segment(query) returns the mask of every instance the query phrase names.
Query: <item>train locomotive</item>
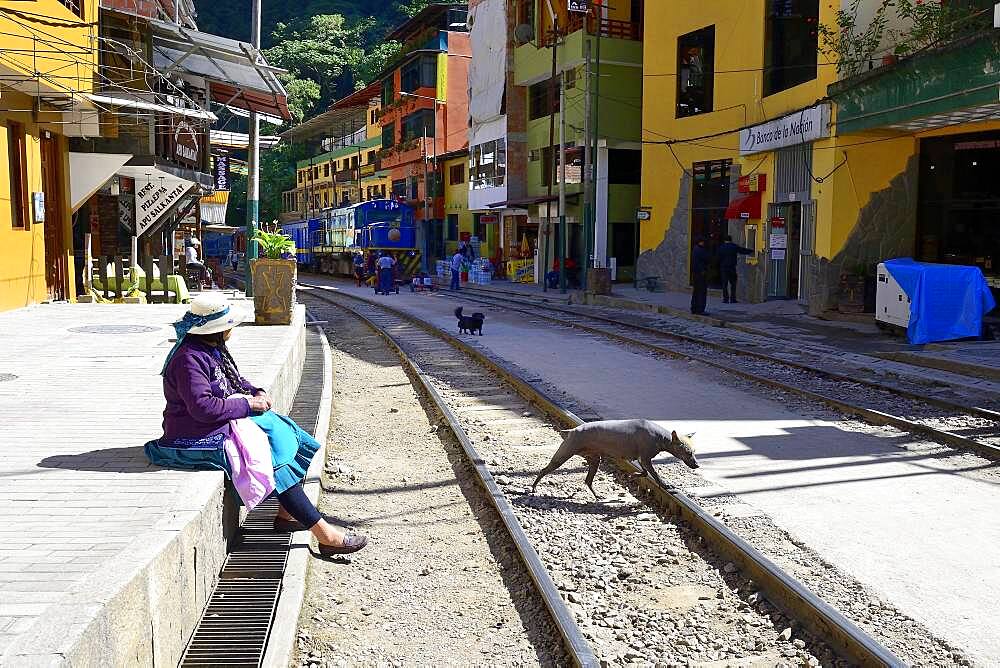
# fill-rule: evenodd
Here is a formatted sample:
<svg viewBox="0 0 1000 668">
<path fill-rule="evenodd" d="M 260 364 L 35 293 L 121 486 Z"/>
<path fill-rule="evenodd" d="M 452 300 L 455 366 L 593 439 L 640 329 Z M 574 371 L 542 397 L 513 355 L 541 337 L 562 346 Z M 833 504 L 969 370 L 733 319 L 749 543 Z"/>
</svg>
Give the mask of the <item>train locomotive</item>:
<svg viewBox="0 0 1000 668">
<path fill-rule="evenodd" d="M 313 272 L 347 276 L 353 275 L 353 256 L 360 252 L 367 261 L 369 253 L 379 254 L 389 252 L 398 260 L 398 277 L 407 281 L 420 270 L 421 256 L 417 243 L 413 208 L 407 204 L 387 199 L 368 201 L 339 208 L 324 210 L 320 217 L 282 224 L 282 230 L 295 241 L 297 261 L 302 268 Z"/>
</svg>

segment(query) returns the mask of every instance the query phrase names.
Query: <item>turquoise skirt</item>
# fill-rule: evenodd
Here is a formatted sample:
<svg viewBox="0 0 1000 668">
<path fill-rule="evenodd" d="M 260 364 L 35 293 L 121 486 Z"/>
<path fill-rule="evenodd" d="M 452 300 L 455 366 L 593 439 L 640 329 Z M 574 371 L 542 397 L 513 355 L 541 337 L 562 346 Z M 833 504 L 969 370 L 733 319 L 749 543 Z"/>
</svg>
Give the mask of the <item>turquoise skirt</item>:
<svg viewBox="0 0 1000 668">
<path fill-rule="evenodd" d="M 276 492 L 281 493 L 301 483 L 305 478 L 313 458 L 320 447 L 320 443 L 296 424 L 291 418 L 269 411 L 250 418 L 268 435 L 274 472 Z M 229 477 L 231 473 L 220 439 L 208 440 L 186 439 L 171 441 L 160 439 L 146 443 L 144 449 L 146 456 L 154 465 L 193 470 L 223 470 Z"/>
</svg>

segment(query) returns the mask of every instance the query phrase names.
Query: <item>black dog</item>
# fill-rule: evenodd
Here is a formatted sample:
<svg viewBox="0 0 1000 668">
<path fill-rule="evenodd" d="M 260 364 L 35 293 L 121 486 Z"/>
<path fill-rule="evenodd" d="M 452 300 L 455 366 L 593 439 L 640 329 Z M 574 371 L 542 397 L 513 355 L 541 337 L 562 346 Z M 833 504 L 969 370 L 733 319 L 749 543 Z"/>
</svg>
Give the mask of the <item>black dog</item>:
<svg viewBox="0 0 1000 668">
<path fill-rule="evenodd" d="M 458 324 L 460 333 L 465 333 L 474 334 L 477 330 L 482 337 L 482 326 L 486 316 L 482 313 L 477 312 L 469 316 L 463 316 L 462 312 L 464 308 L 460 307 L 455 310 L 455 315 L 458 320 Z"/>
</svg>

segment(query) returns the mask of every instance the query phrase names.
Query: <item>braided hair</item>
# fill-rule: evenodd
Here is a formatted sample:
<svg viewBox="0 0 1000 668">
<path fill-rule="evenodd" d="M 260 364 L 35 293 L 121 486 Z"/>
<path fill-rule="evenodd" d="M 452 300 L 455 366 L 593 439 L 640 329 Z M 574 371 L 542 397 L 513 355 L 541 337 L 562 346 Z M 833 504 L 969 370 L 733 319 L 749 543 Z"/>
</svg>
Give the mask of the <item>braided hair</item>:
<svg viewBox="0 0 1000 668">
<path fill-rule="evenodd" d="M 189 335 L 189 338 L 194 338 L 220 351 L 222 361 L 221 368 L 232 392 L 237 393 L 243 391 L 243 380 L 239 372 L 235 361 L 227 347 L 223 331 L 211 334 Z"/>
</svg>

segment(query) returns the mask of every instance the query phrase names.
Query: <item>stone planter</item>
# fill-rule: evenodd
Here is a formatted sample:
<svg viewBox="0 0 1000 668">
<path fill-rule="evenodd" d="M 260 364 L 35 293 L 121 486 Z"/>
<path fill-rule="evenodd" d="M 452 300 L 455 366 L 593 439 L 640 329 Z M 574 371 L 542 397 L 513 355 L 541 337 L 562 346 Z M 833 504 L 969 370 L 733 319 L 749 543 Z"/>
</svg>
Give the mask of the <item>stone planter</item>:
<svg viewBox="0 0 1000 668">
<path fill-rule="evenodd" d="M 595 295 L 611 295 L 611 271 L 607 268 L 591 268 L 587 275 L 587 291 Z"/>
<path fill-rule="evenodd" d="M 260 258 L 252 262 L 252 270 L 255 311 L 255 325 L 287 325 L 291 323 L 294 298 L 296 263 L 294 259 L 274 259 Z"/>
<path fill-rule="evenodd" d="M 841 274 L 838 293 L 838 311 L 842 313 L 863 313 L 865 308 L 865 276 L 854 274 Z"/>
</svg>

